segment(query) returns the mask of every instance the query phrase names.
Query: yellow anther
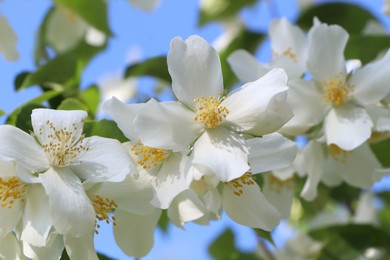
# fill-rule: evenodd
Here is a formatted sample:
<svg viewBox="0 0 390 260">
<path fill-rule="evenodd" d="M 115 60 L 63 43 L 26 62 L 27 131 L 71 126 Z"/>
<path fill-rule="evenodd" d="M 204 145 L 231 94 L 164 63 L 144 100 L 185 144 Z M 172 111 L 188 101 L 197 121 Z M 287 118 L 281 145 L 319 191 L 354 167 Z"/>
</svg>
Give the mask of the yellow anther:
<svg viewBox="0 0 390 260">
<path fill-rule="evenodd" d="M 196 108 L 196 114 L 194 120 L 204 125 L 205 128 L 214 128 L 220 124 L 226 117 L 229 113 L 229 110 L 225 107 L 220 105 L 222 101 L 223 101 L 225 97 L 219 98 L 214 97 L 216 96 L 211 96 L 207 98 L 205 97 L 196 98 L 194 101 Z"/>
<path fill-rule="evenodd" d="M 145 146 L 137 143 L 132 145 L 131 150 L 138 158 L 137 162 L 139 166 L 140 166 L 145 169 L 149 169 L 153 167 L 155 167 L 159 165 L 170 155 L 170 151 L 162 149 Z"/>
<path fill-rule="evenodd" d="M 282 180 L 276 177 L 272 174 L 269 174 L 268 177 L 268 182 L 269 186 L 276 192 L 279 193 L 283 190 L 281 189 L 287 188 L 291 189 L 293 188 L 295 183 L 295 179 L 294 176 L 288 179 L 284 180 Z"/>
<path fill-rule="evenodd" d="M 240 177 L 229 182 L 232 186 L 234 190 L 235 191 L 233 191 L 236 196 L 240 196 L 242 195 L 244 191 L 243 190 L 244 185 L 253 185 L 255 184 L 256 176 L 252 176 L 252 173 L 250 172 L 246 172 L 245 174 Z M 226 182 L 225 184 L 227 184 Z"/>
<path fill-rule="evenodd" d="M 13 204 L 18 200 L 24 202 L 24 196 L 27 190 L 28 186 L 17 177 L 14 176 L 6 179 L 0 177 L 0 196 L 1 206 L 3 207 L 12 208 Z"/>
<path fill-rule="evenodd" d="M 323 82 L 322 86 L 323 84 L 324 99 L 331 104 L 336 106 L 344 104 L 351 98 L 350 93 L 352 90 L 352 86 L 343 79 L 344 78 L 338 77 L 336 77 L 329 80 Z"/>
<path fill-rule="evenodd" d="M 329 151 L 332 157 L 337 161 L 344 163 L 346 163 L 346 162 L 348 158 L 348 154 L 349 152 L 342 149 L 336 145 L 335 144 L 331 144 L 330 146 L 329 144 Z"/>
<path fill-rule="evenodd" d="M 114 216 L 110 216 L 111 213 L 118 207 L 117 203 L 113 200 L 107 198 L 103 198 L 97 195 L 92 198 L 91 199 L 92 204 L 95 211 L 96 216 L 95 227 L 95 232 L 96 234 L 100 233 L 96 230 L 100 228 L 100 224 L 96 223 L 99 221 L 104 221 L 108 224 L 112 222 L 115 227 L 116 223 L 116 220 Z"/>
</svg>

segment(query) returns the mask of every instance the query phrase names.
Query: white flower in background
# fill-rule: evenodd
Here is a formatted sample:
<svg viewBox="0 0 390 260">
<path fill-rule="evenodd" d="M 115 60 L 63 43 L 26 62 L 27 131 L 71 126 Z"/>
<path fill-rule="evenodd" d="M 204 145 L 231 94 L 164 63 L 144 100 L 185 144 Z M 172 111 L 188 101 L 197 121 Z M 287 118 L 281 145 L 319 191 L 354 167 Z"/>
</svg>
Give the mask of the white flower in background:
<svg viewBox="0 0 390 260">
<path fill-rule="evenodd" d="M 16 47 L 18 38 L 12 28 L 9 24 L 6 17 L 2 15 L 0 15 L 0 39 L 1 37 L 0 46 L 0 53 L 2 53 L 7 61 L 14 61 L 18 59 L 19 58 L 19 54 Z"/>
<path fill-rule="evenodd" d="M 248 161 L 248 148 L 243 135 L 261 136 L 276 131 L 291 118 L 292 114 L 289 106 L 286 101 L 287 88 L 286 84 L 287 78 L 283 70 L 275 69 L 256 81 L 245 85 L 226 97 L 223 96 L 223 91 L 221 67 L 217 52 L 203 39 L 197 36 L 192 36 L 185 41 L 179 38 L 172 39 L 171 48 L 168 54 L 168 66 L 172 81 L 172 88 L 179 102 L 149 103 L 144 109 L 140 110 L 135 122 L 135 130 L 143 144 L 152 147 L 188 153 L 189 147 L 193 146 L 192 153 L 193 157 L 192 164 L 205 174 L 213 174 L 223 181 L 230 181 L 240 177 L 249 170 Z"/>
<path fill-rule="evenodd" d="M 84 39 L 88 44 L 95 46 L 101 46 L 105 43 L 106 35 L 98 30 L 91 26 L 75 13 L 65 7 L 61 6 L 56 6 L 49 15 L 47 23 L 46 39 L 48 43 L 52 45 L 55 50 L 61 53 L 73 48 L 81 41 Z"/>
<path fill-rule="evenodd" d="M 154 10 L 158 5 L 160 1 L 161 0 L 128 0 L 133 6 L 141 9 L 145 11 L 150 12 Z"/>
<path fill-rule="evenodd" d="M 369 188 L 375 182 L 379 180 L 382 176 L 378 170 L 382 168 L 380 163 L 372 151 L 367 143 L 360 146 L 351 151 L 347 151 L 342 149 L 336 145 L 332 144 L 328 146 L 322 143 L 315 141 L 310 141 L 304 152 L 304 161 L 308 177 L 301 193 L 301 196 L 307 200 L 313 200 L 317 195 L 317 187 L 320 181 L 327 185 L 332 187 L 341 184 L 343 181 L 352 186 L 364 189 Z"/>
<path fill-rule="evenodd" d="M 24 256 L 22 250 L 22 243 L 16 238 L 14 233 L 10 231 L 4 238 L 0 238 L 0 259 L 6 259 L 23 260 L 27 260 L 27 257 Z"/>
<path fill-rule="evenodd" d="M 137 164 L 139 172 L 144 172 L 155 177 L 153 183 L 155 190 L 155 195 L 152 201 L 153 205 L 158 208 L 167 209 L 174 198 L 188 187 L 185 177 L 189 167 L 188 159 L 186 155 L 180 152 L 174 152 L 168 149 L 156 148 L 144 145 L 141 141 L 135 127 L 134 122 L 136 117 L 142 109 L 148 109 L 150 104 L 154 104 L 158 102 L 152 99 L 148 103 L 134 104 L 125 104 L 114 97 L 103 104 L 103 109 L 117 124 L 126 137 L 131 141 L 125 144 L 126 148 L 132 158 Z"/>
<path fill-rule="evenodd" d="M 254 81 L 263 76 L 273 68 L 283 68 L 287 73 L 289 80 L 302 77 L 306 71 L 307 51 L 306 37 L 303 31 L 297 26 L 290 23 L 287 19 L 284 18 L 279 20 L 273 20 L 270 26 L 269 33 L 273 58 L 269 64 L 262 64 L 256 60 L 255 56 L 244 50 L 238 50 L 234 52 L 228 57 L 228 61 L 232 69 L 239 79 L 244 82 L 249 82 Z"/>
<path fill-rule="evenodd" d="M 232 17 L 227 18 L 229 19 L 219 21 L 219 22 L 223 27 L 224 29 L 222 34 L 221 34 L 213 41 L 212 45 L 218 52 L 222 51 L 228 47 L 229 45 L 245 27 L 244 23 L 242 21 L 239 16 L 234 16 Z"/>
<path fill-rule="evenodd" d="M 128 173 L 136 171 L 125 150 L 117 140 L 94 136 L 85 138 L 82 133 L 84 120 L 87 116 L 86 111 L 65 111 L 45 109 L 35 109 L 31 114 L 34 136 L 29 135 L 16 127 L 6 125 L 0 126 L 0 160 L 15 160 L 19 178 L 28 183 L 41 183 L 49 197 L 49 210 L 53 225 L 57 233 L 70 235 L 77 238 L 87 234 L 93 234 L 95 219 L 95 212 L 90 200 L 84 190 L 83 183 L 92 183 L 110 181 L 122 181 Z"/>
<path fill-rule="evenodd" d="M 390 1 L 388 0 L 383 0 L 383 3 L 382 12 L 387 15 L 390 16 Z"/>
<path fill-rule="evenodd" d="M 101 101 L 105 101 L 114 97 L 118 99 L 123 102 L 128 101 L 136 95 L 136 87 L 137 79 L 132 77 L 124 79 L 119 76 L 109 76 L 100 81 L 99 85 L 101 96 Z"/>
<path fill-rule="evenodd" d="M 324 134 L 328 145 L 334 144 L 344 150 L 352 150 L 363 144 L 371 135 L 374 123 L 367 111 L 367 106 L 374 105 L 384 98 L 390 92 L 386 84 L 390 79 L 390 71 L 387 65 L 390 61 L 390 51 L 381 59 L 371 63 L 359 69 L 354 70 L 352 74 L 348 75 L 343 53 L 349 35 L 341 26 L 323 24 L 315 19 L 315 25 L 309 30 L 309 47 L 308 70 L 315 81 L 297 81 L 291 82 L 292 89 L 299 90 L 300 95 L 295 95 L 307 109 L 303 118 L 311 118 L 311 123 L 324 121 Z"/>
</svg>

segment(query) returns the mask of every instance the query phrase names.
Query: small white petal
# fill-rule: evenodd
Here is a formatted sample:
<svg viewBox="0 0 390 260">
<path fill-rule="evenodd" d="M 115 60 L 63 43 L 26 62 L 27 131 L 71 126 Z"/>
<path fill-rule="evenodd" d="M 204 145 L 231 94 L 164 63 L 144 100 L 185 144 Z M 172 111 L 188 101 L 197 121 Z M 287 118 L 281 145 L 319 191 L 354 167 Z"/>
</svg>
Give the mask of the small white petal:
<svg viewBox="0 0 390 260">
<path fill-rule="evenodd" d="M 171 42 L 170 50 L 167 57 L 168 66 L 169 72 L 172 78 L 172 85 L 173 91 L 178 99 L 190 108 L 194 109 L 194 99 L 202 97 L 218 96 L 218 94 L 223 94 L 223 84 L 220 60 L 216 50 L 207 42 L 199 36 L 193 35 L 185 41 L 178 37 L 174 38 Z"/>
<path fill-rule="evenodd" d="M 79 179 L 72 171 L 67 168 L 51 168 L 44 173 L 39 175 L 39 177 L 49 197 L 51 216 L 54 227 L 58 233 L 72 235 L 78 237 L 82 236 L 94 230 L 95 217 L 95 213 L 90 200 L 86 194 L 82 185 Z"/>
<path fill-rule="evenodd" d="M 0 201 L 0 224 L 1 222 L 0 231 L 0 241 L 10 232 L 16 227 L 18 223 L 21 218 L 23 211 L 24 204 L 21 201 L 17 200 L 17 202 L 16 200 L 11 208 L 1 206 L 2 201 Z"/>
<path fill-rule="evenodd" d="M 296 156 L 297 152 L 296 144 L 278 133 L 274 133 L 272 134 L 266 135 L 261 138 L 253 138 L 245 141 L 249 148 L 249 161 L 252 173 L 259 173 L 288 166 L 292 163 Z"/>
<path fill-rule="evenodd" d="M 304 157 L 305 167 L 308 176 L 300 195 L 305 199 L 309 201 L 313 200 L 317 195 L 317 187 L 320 181 L 323 174 L 323 169 L 325 162 L 325 156 L 323 150 L 322 144 L 314 141 L 311 141 L 307 146 L 304 151 Z"/>
<path fill-rule="evenodd" d="M 0 258 L 3 259 L 23 260 L 27 259 L 23 254 L 22 252 L 21 245 L 20 241 L 18 241 L 13 232 L 9 232 L 4 238 L 0 240 Z"/>
<path fill-rule="evenodd" d="M 130 256 L 134 256 L 136 258 L 140 258 L 148 254 L 152 248 L 154 243 L 154 234 L 156 226 L 161 214 L 161 209 L 155 209 L 151 214 L 144 216 L 134 214 L 121 210 L 116 210 L 115 215 L 117 224 L 114 228 L 114 234 L 115 240 L 118 245 L 126 255 Z"/>
<path fill-rule="evenodd" d="M 41 247 L 36 247 L 29 244 L 25 242 L 23 244 L 23 251 L 24 255 L 31 259 L 47 260 L 60 259 L 61 256 L 64 249 L 64 240 L 62 235 L 57 234 L 53 232 L 51 232 L 47 242 L 45 246 Z"/>
<path fill-rule="evenodd" d="M 2 40 L 0 42 L 0 51 L 4 56 L 6 60 L 10 61 L 14 61 L 18 59 L 19 58 L 19 54 L 16 47 L 18 39 L 17 35 L 15 33 L 12 28 L 9 24 L 5 16 L 0 15 L 0 36 Z"/>
<path fill-rule="evenodd" d="M 353 93 L 354 98 L 361 104 L 365 106 L 376 103 L 383 99 L 390 91 L 388 84 L 390 80 L 390 70 L 388 66 L 390 63 L 390 51 L 388 51 L 385 56 L 381 59 L 377 61 L 371 63 L 356 71 L 352 75 L 349 82 L 354 86 Z"/>
<path fill-rule="evenodd" d="M 91 260 L 99 260 L 94 245 L 94 232 L 90 232 L 80 237 L 74 237 L 70 235 L 64 235 L 64 244 L 68 255 L 70 259 Z"/>
<path fill-rule="evenodd" d="M 371 130 L 373 126 L 373 122 L 367 113 L 365 109 L 352 104 L 347 104 L 331 109 L 325 119 L 324 128 L 328 145 L 335 144 L 342 149 L 348 151 L 353 149 L 359 146 L 365 142 L 371 135 Z"/>
<path fill-rule="evenodd" d="M 106 35 L 102 32 L 98 30 L 93 27 L 88 27 L 86 32 L 85 39 L 87 43 L 93 46 L 97 46 L 97 47 L 101 46 L 105 43 L 106 39 Z"/>
<path fill-rule="evenodd" d="M 247 83 L 235 92 L 228 96 L 221 104 L 230 111 L 222 125 L 234 130 L 258 136 L 274 132 L 284 125 L 292 116 L 292 110 L 287 102 L 287 77 L 285 73 L 282 69 L 274 69 L 254 82 Z"/>
<path fill-rule="evenodd" d="M 193 156 L 193 163 L 201 172 L 210 173 L 218 177 L 220 181 L 229 181 L 239 177 L 249 170 L 248 161 L 248 150 L 244 140 L 237 134 L 220 127 L 209 129 L 203 133 L 201 137 L 196 142 L 194 145 Z"/>
<path fill-rule="evenodd" d="M 312 77 L 318 81 L 323 81 L 338 76 L 347 74 L 346 73 L 344 54 L 344 50 L 349 37 L 348 33 L 341 27 L 337 25 L 329 25 L 321 23 L 318 23 L 310 29 L 308 37 L 309 44 L 308 51 L 308 59 L 307 66 Z"/>
<path fill-rule="evenodd" d="M 235 189 L 231 184 L 225 184 L 222 191 L 223 207 L 228 216 L 236 222 L 240 224 L 254 228 L 259 228 L 270 232 L 275 226 L 279 224 L 280 215 L 276 208 L 269 203 L 262 193 L 258 185 L 255 183 L 251 185 L 243 185 L 242 189 L 243 193 L 239 196 L 234 193 Z"/>
<path fill-rule="evenodd" d="M 202 126 L 194 120 L 195 114 L 190 110 L 178 102 L 164 102 L 162 103 L 150 103 L 141 110 L 135 121 L 135 127 L 138 135 L 144 145 L 152 147 L 161 148 L 174 151 L 182 151 L 187 152 L 190 144 L 191 144 L 199 137 L 203 130 Z"/>
<path fill-rule="evenodd" d="M 130 3 L 135 7 L 142 9 L 142 10 L 150 12 L 154 10 L 159 3 L 161 1 L 157 0 L 129 0 Z"/>
<path fill-rule="evenodd" d="M 259 78 L 265 75 L 271 69 L 266 67 L 257 61 L 255 57 L 246 50 L 237 50 L 230 55 L 227 60 L 231 68 L 240 81 L 245 82 L 250 82 L 255 81 Z"/>
</svg>

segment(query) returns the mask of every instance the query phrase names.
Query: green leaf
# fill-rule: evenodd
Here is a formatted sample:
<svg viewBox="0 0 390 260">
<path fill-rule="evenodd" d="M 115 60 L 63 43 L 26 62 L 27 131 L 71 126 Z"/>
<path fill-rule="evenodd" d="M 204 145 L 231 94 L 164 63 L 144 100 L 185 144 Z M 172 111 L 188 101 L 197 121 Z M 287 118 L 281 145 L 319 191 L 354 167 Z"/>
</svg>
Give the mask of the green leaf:
<svg viewBox="0 0 390 260">
<path fill-rule="evenodd" d="M 34 85 L 43 85 L 42 89 L 47 89 L 49 84 L 54 83 L 60 84 L 66 86 L 68 90 L 73 88 L 74 89 L 78 87 L 80 80 L 82 71 L 92 57 L 105 48 L 105 46 L 97 47 L 92 46 L 82 41 L 78 47 L 65 53 L 60 54 L 39 68 L 34 73 L 18 75 L 21 77 L 17 81 L 16 88 L 19 90 Z"/>
<path fill-rule="evenodd" d="M 100 101 L 100 92 L 99 88 L 95 85 L 94 85 L 87 88 L 80 93 L 80 97 L 88 107 L 90 109 L 88 109 L 94 117 L 95 113 L 96 114 L 99 107 Z"/>
<path fill-rule="evenodd" d="M 20 73 L 16 76 L 16 77 L 14 81 L 14 87 L 15 91 L 18 91 L 22 89 L 22 87 L 23 83 L 30 74 L 32 74 L 31 72 L 25 71 Z"/>
<path fill-rule="evenodd" d="M 355 35 L 351 35 L 347 44 L 345 52 L 346 59 L 355 59 L 357 58 L 361 60 L 363 64 L 367 63 L 377 58 L 380 53 L 389 49 L 390 47 L 390 36 L 375 36 Z"/>
<path fill-rule="evenodd" d="M 158 226 L 163 232 L 163 233 L 167 234 L 168 229 L 169 225 L 169 220 L 167 212 L 167 210 L 162 210 L 162 212 L 160 218 L 158 222 Z"/>
<path fill-rule="evenodd" d="M 389 154 L 390 150 L 390 138 L 384 140 L 370 145 L 372 150 L 383 167 L 388 168 L 386 167 L 390 167 L 390 158 Z"/>
<path fill-rule="evenodd" d="M 360 33 L 364 28 L 369 20 L 378 20 L 375 16 L 365 9 L 357 5 L 348 4 L 344 3 L 325 3 L 327 4 L 314 5 L 302 12 L 301 16 L 298 18 L 297 23 L 302 29 L 308 30 L 312 26 L 314 17 L 318 17 L 320 21 L 329 24 L 338 24 L 351 33 Z"/>
<path fill-rule="evenodd" d="M 125 142 L 128 141 L 128 140 L 117 126 L 117 124 L 113 121 L 105 119 L 101 119 L 103 120 L 95 121 L 89 121 L 85 122 L 83 131 L 85 135 L 85 136 L 89 137 L 90 136 L 99 136 L 103 137 L 116 139 L 121 142 Z"/>
<path fill-rule="evenodd" d="M 0 109 L 0 117 L 6 114 L 6 112 L 5 111 Z"/>
<path fill-rule="evenodd" d="M 221 63 L 224 80 L 224 86 L 226 90 L 230 90 L 232 87 L 238 80 L 231 69 L 227 61 L 227 59 L 231 53 L 239 49 L 244 49 L 250 52 L 250 53 L 254 53 L 257 49 L 259 45 L 264 39 L 264 35 L 259 33 L 252 32 L 247 30 L 242 30 L 234 39 L 220 54 Z"/>
<path fill-rule="evenodd" d="M 57 109 L 60 110 L 80 110 L 89 111 L 88 106 L 83 103 L 80 101 L 74 98 L 68 98 L 64 100 L 63 100 L 61 104 L 59 105 Z"/>
<path fill-rule="evenodd" d="M 99 31 L 103 32 L 107 35 L 111 35 L 111 31 L 110 31 L 108 23 L 107 8 L 107 2 L 103 0 L 54 0 L 58 4 L 64 6 L 70 9 L 76 13 L 92 26 L 99 30 Z"/>
<path fill-rule="evenodd" d="M 271 232 L 265 231 L 266 230 L 256 229 L 252 229 L 256 232 L 257 236 L 268 241 L 275 246 L 276 246 L 274 240 L 273 240 Z"/>
<path fill-rule="evenodd" d="M 101 260 L 112 260 L 114 259 L 106 256 L 106 255 L 99 253 L 97 253 L 98 259 Z M 70 259 L 65 249 L 64 249 L 62 253 L 62 255 L 60 259 L 61 260 L 70 260 Z"/>
<path fill-rule="evenodd" d="M 171 79 L 170 75 L 168 71 L 167 61 L 166 57 L 162 56 L 157 57 L 151 58 L 142 62 L 136 63 L 131 65 L 126 69 L 125 74 L 125 78 L 133 77 L 148 76 L 156 77 L 169 83 L 171 83 Z"/>
<path fill-rule="evenodd" d="M 201 26 L 213 21 L 225 19 L 235 16 L 242 8 L 253 5 L 258 2 L 255 0 L 241 0 L 237 1 L 225 0 L 211 0 L 206 2 L 209 3 L 201 8 L 198 23 Z"/>
<path fill-rule="evenodd" d="M 33 129 L 31 121 L 31 118 L 32 110 L 38 108 L 42 108 L 43 106 L 39 104 L 28 104 L 20 108 L 18 115 L 17 113 L 17 116 L 14 125 L 20 129 L 28 133 L 29 133 L 34 130 Z"/>
<path fill-rule="evenodd" d="M 210 254 L 213 258 L 217 260 L 221 259 L 234 259 L 233 257 L 238 254 L 237 253 L 235 247 L 235 239 L 234 234 L 231 229 L 227 229 L 214 241 L 213 241 L 208 250 Z"/>
<path fill-rule="evenodd" d="M 40 26 L 39 26 L 35 42 L 34 61 L 36 65 L 39 65 L 41 61 L 45 61 L 49 60 L 46 49 L 46 33 L 48 24 L 53 13 L 55 9 L 54 5 L 53 7 L 49 9 L 44 18 Z"/>
</svg>

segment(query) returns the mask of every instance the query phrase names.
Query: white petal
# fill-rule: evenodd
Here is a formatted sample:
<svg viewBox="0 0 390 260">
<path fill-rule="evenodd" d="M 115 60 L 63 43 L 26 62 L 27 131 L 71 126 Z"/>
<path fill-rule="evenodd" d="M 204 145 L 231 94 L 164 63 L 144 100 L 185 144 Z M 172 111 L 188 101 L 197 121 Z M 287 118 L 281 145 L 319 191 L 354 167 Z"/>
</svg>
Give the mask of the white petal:
<svg viewBox="0 0 390 260">
<path fill-rule="evenodd" d="M 97 47 L 101 46 L 105 43 L 106 39 L 106 35 L 102 32 L 98 30 L 93 27 L 88 27 L 86 33 L 85 37 L 85 41 L 89 44 Z"/>
<path fill-rule="evenodd" d="M 240 81 L 245 82 L 251 82 L 256 80 L 266 74 L 270 69 L 266 67 L 259 63 L 254 56 L 245 50 L 237 50 L 230 55 L 227 60 L 231 68 Z"/>
<path fill-rule="evenodd" d="M 388 131 L 390 131 L 390 112 L 388 108 L 380 106 L 375 105 L 371 105 L 366 107 L 367 112 L 372 120 L 374 124 L 373 131 L 383 132 Z"/>
<path fill-rule="evenodd" d="M 199 219 L 203 217 L 207 211 L 204 204 L 195 192 L 191 190 L 186 190 L 178 195 L 174 200 L 171 205 L 168 209 L 168 216 L 172 223 L 181 228 L 185 223 Z"/>
<path fill-rule="evenodd" d="M 343 28 L 337 25 L 329 25 L 320 23 L 310 29 L 308 37 L 309 44 L 308 51 L 308 59 L 307 66 L 312 77 L 318 81 L 323 81 L 341 75 L 345 75 L 346 71 L 344 55 L 344 51 L 349 35 Z"/>
<path fill-rule="evenodd" d="M 21 240 L 28 243 L 33 246 L 41 247 L 46 245 L 47 240 L 52 224 L 50 213 L 49 200 L 47 195 L 41 184 L 35 184 L 30 186 L 26 196 L 26 202 L 24 210 L 23 221 L 23 230 L 21 234 Z"/>
<path fill-rule="evenodd" d="M 311 81 L 296 79 L 289 82 L 290 89 L 288 91 L 288 95 L 287 102 L 292 106 L 294 115 L 291 120 L 286 123 L 279 131 L 283 133 L 289 135 L 300 135 L 305 133 L 309 128 L 318 124 L 322 121 L 325 116 L 325 113 L 329 110 L 329 105 L 325 103 L 322 92 L 317 89 L 313 81 Z"/>
<path fill-rule="evenodd" d="M 10 232 L 16 227 L 18 223 L 21 218 L 23 212 L 24 202 L 23 204 L 20 200 L 14 202 L 13 206 L 10 208 L 1 206 L 1 204 L 0 205 L 0 224 L 1 222 L 0 231 L 0 241 Z M 0 203 L 2 203 L 2 201 L 0 201 Z"/>
<path fill-rule="evenodd" d="M 203 172 L 208 172 L 220 178 L 220 181 L 229 181 L 239 177 L 249 170 L 248 161 L 248 151 L 244 140 L 240 136 L 221 127 L 218 127 L 213 129 L 209 129 L 203 133 L 201 137 L 195 142 L 193 153 L 194 154 L 193 161 L 193 165 L 194 165 Z"/>
<path fill-rule="evenodd" d="M 150 103 L 141 111 L 135 121 L 135 127 L 138 135 L 144 145 L 152 147 L 161 148 L 174 151 L 188 151 L 188 148 L 203 131 L 203 127 L 194 120 L 195 114 L 190 110 L 178 102 L 165 102 L 161 103 Z"/>
<path fill-rule="evenodd" d="M 258 80 L 246 84 L 226 98 L 220 105 L 225 107 L 230 111 L 222 125 L 230 128 L 236 131 L 239 131 L 258 136 L 274 132 L 284 125 L 292 116 L 292 110 L 287 102 L 287 77 L 285 73 L 282 69 L 274 69 Z"/>
<path fill-rule="evenodd" d="M 78 175 L 82 179 L 88 182 L 93 182 L 114 181 L 112 182 L 122 181 L 130 173 L 136 173 L 137 169 L 134 162 L 130 158 L 124 146 L 117 140 L 97 136 L 93 136 L 85 139 L 85 144 L 89 149 L 80 157 L 76 159 L 79 164 L 70 166 L 74 173 Z"/>
<path fill-rule="evenodd" d="M 280 216 L 278 212 L 266 199 L 262 193 L 258 185 L 255 183 L 251 185 L 243 185 L 242 189 L 243 193 L 239 196 L 235 195 L 235 190 L 231 184 L 225 184 L 222 191 L 223 207 L 228 216 L 236 222 L 240 224 L 254 228 L 259 228 L 270 232 L 275 226 L 279 224 Z"/>
<path fill-rule="evenodd" d="M 302 77 L 302 76 L 306 71 L 304 67 L 302 67 L 289 57 L 287 56 L 278 56 L 280 57 L 275 57 L 270 64 L 271 67 L 276 68 L 283 68 L 287 75 L 289 80 L 294 79 L 298 79 Z"/>
<path fill-rule="evenodd" d="M 356 212 L 353 218 L 353 222 L 359 224 L 369 224 L 373 225 L 377 224 L 377 211 L 375 208 L 375 195 L 371 193 L 367 192 L 363 192 L 360 196 Z"/>
<path fill-rule="evenodd" d="M 156 208 L 149 203 L 153 197 L 153 189 L 152 182 L 154 178 L 145 174 L 133 175 L 128 175 L 124 181 L 117 183 L 103 183 L 96 185 L 90 190 L 88 190 L 88 195 L 97 195 L 114 200 L 118 204 L 118 208 L 131 212 L 138 215 L 146 215 L 150 213 Z"/>
<path fill-rule="evenodd" d="M 63 236 L 55 233 L 51 232 L 47 242 L 45 246 L 43 247 L 36 247 L 24 242 L 23 245 L 23 252 L 28 258 L 32 259 L 47 260 L 60 259 L 64 248 Z"/>
<path fill-rule="evenodd" d="M 170 50 L 167 57 L 169 72 L 172 78 L 172 85 L 173 91 L 178 99 L 189 107 L 194 109 L 194 99 L 202 97 L 218 96 L 218 94 L 223 94 L 223 84 L 220 60 L 216 50 L 207 42 L 199 36 L 193 35 L 185 41 L 178 37 L 175 38 L 171 41 Z"/>
<path fill-rule="evenodd" d="M 332 162 L 332 166 L 331 170 L 339 174 L 341 178 L 351 186 L 357 187 L 365 189 L 371 187 L 375 179 L 375 170 L 381 168 L 380 163 L 374 154 L 371 150 L 368 144 L 363 144 L 357 148 L 347 153 L 345 161 L 343 160 L 335 160 L 330 154 L 329 158 Z"/>
<path fill-rule="evenodd" d="M 12 28 L 9 24 L 5 16 L 1 15 L 0 16 L 0 36 L 2 40 L 0 42 L 0 51 L 4 56 L 6 60 L 10 61 L 14 61 L 18 59 L 19 58 L 19 54 L 16 47 L 18 39 L 17 35 L 15 33 Z"/>
<path fill-rule="evenodd" d="M 320 181 L 323 174 L 323 169 L 325 162 L 325 156 L 323 150 L 322 144 L 314 141 L 311 141 L 307 146 L 304 151 L 304 157 L 305 167 L 308 176 L 300 195 L 305 199 L 309 201 L 313 200 L 317 195 L 317 187 Z"/>
<path fill-rule="evenodd" d="M 296 144 L 284 137 L 278 133 L 266 135 L 261 138 L 253 138 L 246 141 L 249 148 L 249 161 L 252 173 L 258 173 L 289 166 L 291 165 L 296 156 L 297 152 Z"/>
<path fill-rule="evenodd" d="M 67 234 L 79 237 L 94 231 L 95 212 L 91 204 L 90 200 L 87 196 L 79 179 L 72 171 L 66 168 L 51 168 L 44 173 L 39 175 L 39 177 L 49 197 L 51 216 L 53 223 L 53 225 L 57 232 L 61 234 Z"/>
<path fill-rule="evenodd" d="M 329 144 L 335 144 L 342 149 L 348 151 L 353 149 L 359 146 L 367 140 L 371 135 L 371 128 L 373 127 L 373 123 L 371 119 L 364 108 L 359 107 L 351 104 L 345 104 L 345 105 L 331 109 L 325 119 L 324 131 L 325 131 L 328 146 Z"/>
<path fill-rule="evenodd" d="M 71 132 L 73 137 L 77 140 L 82 134 L 85 117 L 86 119 L 87 115 L 86 111 L 77 110 L 70 110 L 66 111 L 64 110 L 42 109 L 33 109 L 31 117 L 32 124 L 34 131 L 34 133 L 41 144 L 49 144 L 52 140 L 51 135 L 55 135 L 55 131 L 67 131 Z"/>
<path fill-rule="evenodd" d="M 189 188 L 185 176 L 185 172 L 190 164 L 186 162 L 188 159 L 186 155 L 179 153 L 173 153 L 166 159 L 157 174 L 157 183 L 155 187 L 155 194 L 151 202 L 155 207 L 163 209 L 167 209 L 174 198 L 180 193 L 185 190 Z"/>
<path fill-rule="evenodd" d="M 137 141 L 139 138 L 135 131 L 134 122 L 136 115 L 137 117 L 138 111 L 146 105 L 142 103 L 140 104 L 125 104 L 123 103 L 115 97 L 112 97 L 111 99 L 104 102 L 103 105 L 103 109 L 104 113 L 108 114 L 117 124 L 120 129 L 126 137 L 133 141 Z"/>
<path fill-rule="evenodd" d="M 150 12 L 154 10 L 160 1 L 158 0 L 129 0 L 130 3 L 135 7 L 142 9 L 142 10 Z"/>
<path fill-rule="evenodd" d="M 388 84 L 390 80 L 390 69 L 388 65 L 390 64 L 390 51 L 388 51 L 385 56 L 381 59 L 377 61 L 371 63 L 365 66 L 361 69 L 356 71 L 352 75 L 349 82 L 354 86 L 353 95 L 359 103 L 363 104 L 365 106 L 376 103 L 383 99 L 390 91 Z"/>
<path fill-rule="evenodd" d="M 94 232 L 90 232 L 80 237 L 73 237 L 70 235 L 64 235 L 64 244 L 68 255 L 70 259 L 83 260 L 99 260 L 94 245 Z"/>
<path fill-rule="evenodd" d="M 134 214 L 124 211 L 120 210 L 116 210 L 115 215 L 117 224 L 114 228 L 114 234 L 115 240 L 118 245 L 126 255 L 130 256 L 134 256 L 136 258 L 140 258 L 148 254 L 152 248 L 154 243 L 154 232 L 161 214 L 161 209 L 157 209 L 150 214 L 146 216 L 142 216 Z"/>
<path fill-rule="evenodd" d="M 11 259 L 15 260 L 28 259 L 22 254 L 21 245 L 19 241 L 18 241 L 13 232 L 7 234 L 7 236 L 0 240 L 0 258 L 3 259 Z"/>
<path fill-rule="evenodd" d="M 8 177 L 12 177 L 17 176 L 17 173 L 15 167 L 15 161 L 11 160 L 6 160 L 8 161 L 0 161 L 0 178 Z"/>
<path fill-rule="evenodd" d="M 21 165 L 24 168 L 31 170 L 35 172 L 40 172 L 46 170 L 48 167 L 49 163 L 43 150 L 39 145 L 34 139 L 34 138 L 21 130 L 15 127 L 7 125 L 2 125 L 4 126 L 0 126 L 0 160 L 15 160 L 17 164 Z"/>
</svg>

